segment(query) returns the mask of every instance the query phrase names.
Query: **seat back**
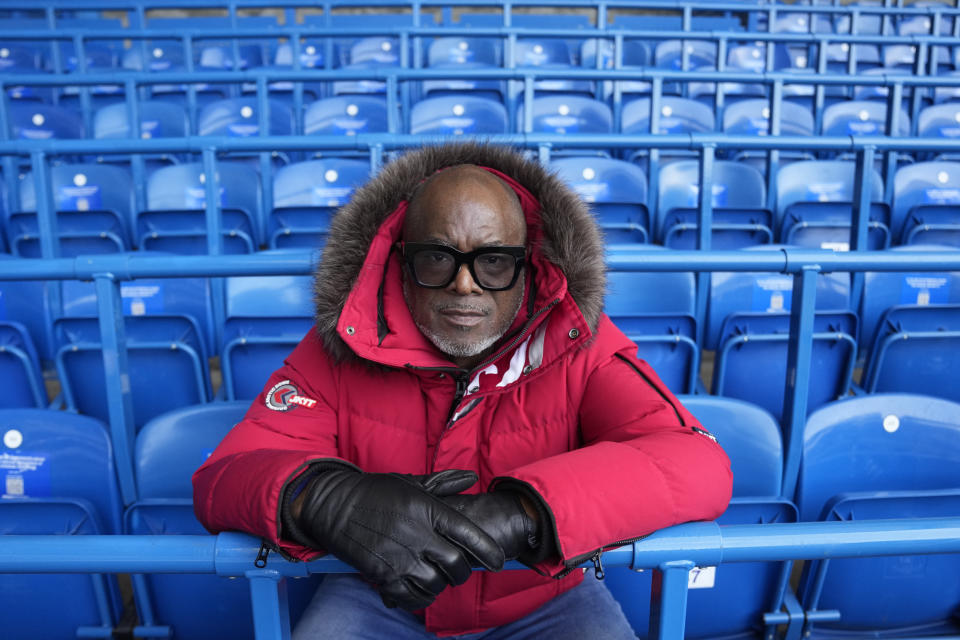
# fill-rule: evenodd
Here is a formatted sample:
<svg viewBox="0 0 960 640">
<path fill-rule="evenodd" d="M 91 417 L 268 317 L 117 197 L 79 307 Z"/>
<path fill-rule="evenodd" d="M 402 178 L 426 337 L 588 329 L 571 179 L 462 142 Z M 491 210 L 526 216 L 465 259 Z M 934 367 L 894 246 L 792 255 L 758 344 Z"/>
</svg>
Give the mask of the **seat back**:
<svg viewBox="0 0 960 640">
<path fill-rule="evenodd" d="M 724 108 L 722 129 L 725 133 L 741 135 L 770 135 L 770 114 L 769 101 L 762 99 L 749 99 L 735 102 Z M 811 136 L 814 132 L 814 120 L 811 111 L 796 103 L 784 101 L 781 106 L 780 135 Z"/>
<path fill-rule="evenodd" d="M 960 246 L 960 162 L 944 161 L 916 163 L 899 168 L 895 175 L 893 209 L 891 219 L 891 233 L 900 244 L 930 243 Z"/>
<path fill-rule="evenodd" d="M 125 533 L 136 535 L 202 535 L 206 533 L 193 514 L 191 474 L 202 464 L 233 426 L 243 418 L 250 403 L 242 402 L 219 402 L 178 408 L 153 419 L 139 433 L 136 440 L 134 465 L 140 500 L 129 508 L 125 515 Z M 143 626 L 170 625 L 175 637 L 192 640 L 216 637 L 253 638 L 254 634 L 249 587 L 244 580 L 230 580 L 216 575 L 153 574 L 133 576 L 135 599 Z M 296 622 L 316 588 L 319 579 L 288 581 L 292 623 Z"/>
<path fill-rule="evenodd" d="M 658 129 L 651 133 L 701 133 L 715 131 L 715 120 L 713 110 L 700 102 L 676 96 L 662 96 Z M 626 103 L 622 111 L 621 124 L 623 133 L 632 134 L 641 134 L 650 133 L 650 98 L 640 98 Z"/>
<path fill-rule="evenodd" d="M 412 106 L 410 118 L 410 134 L 443 136 L 473 134 L 488 134 L 507 133 L 509 129 L 506 109 L 502 104 L 490 99 L 465 95 L 460 96 L 440 96 L 421 100 Z"/>
<path fill-rule="evenodd" d="M 8 535 L 74 535 L 119 533 L 121 503 L 106 426 L 92 418 L 43 409 L 0 409 L 0 473 L 4 477 L 3 498 L 0 502 L 0 533 Z M 108 637 L 117 620 L 120 607 L 119 593 L 115 580 L 102 574 L 82 575 L 7 574 L 0 576 L 0 596 L 6 602 L 17 605 L 0 607 L 0 621 L 6 638 L 27 638 Z"/>
<path fill-rule="evenodd" d="M 9 107 L 10 137 L 16 139 L 40 140 L 53 138 L 60 139 L 82 138 L 84 134 L 82 120 L 74 111 L 53 105 L 30 102 L 12 101 Z"/>
<path fill-rule="evenodd" d="M 887 109 L 885 102 L 869 100 L 851 100 L 853 101 L 838 102 L 825 107 L 823 114 L 823 135 L 829 136 L 870 135 L 887 135 L 886 127 Z M 897 131 L 890 135 L 907 136 L 910 131 L 910 119 L 906 111 L 901 108 Z"/>
<path fill-rule="evenodd" d="M 571 157 L 552 160 L 550 167 L 590 206 L 602 228 L 607 243 L 648 243 L 651 229 L 647 201 L 647 181 L 645 173 L 634 164 L 619 160 L 600 157 Z"/>
<path fill-rule="evenodd" d="M 388 125 L 386 99 L 379 96 L 339 96 L 319 100 L 310 104 L 304 115 L 304 133 L 308 135 L 345 135 L 349 136 L 371 132 L 387 132 Z"/>
<path fill-rule="evenodd" d="M 258 99 L 251 97 L 239 97 L 211 102 L 203 107 L 198 116 L 197 124 L 199 136 L 217 136 L 240 137 L 256 136 L 260 134 Z M 277 100 L 269 100 L 268 135 L 290 135 L 293 131 L 293 117 L 288 106 Z"/>
<path fill-rule="evenodd" d="M 613 117 L 611 109 L 601 101 L 581 96 L 561 96 L 541 96 L 534 99 L 532 109 L 532 131 L 538 132 L 564 134 L 569 133 L 592 133 L 596 134 L 613 133 Z M 518 109 L 518 131 L 523 131 L 524 107 L 522 103 Z"/>
<path fill-rule="evenodd" d="M 427 66 L 433 67 L 451 65 L 478 64 L 497 66 L 501 65 L 501 53 L 497 39 L 463 36 L 448 36 L 437 38 L 430 43 L 427 54 Z"/>
<path fill-rule="evenodd" d="M 21 324 L 0 319 L 0 379 L 4 380 L 0 388 L 0 405 L 1 409 L 28 407 L 43 408 L 47 403 L 47 394 L 44 386 L 41 367 L 35 346 L 26 328 Z"/>
<path fill-rule="evenodd" d="M 149 100 L 138 102 L 140 124 L 139 137 L 145 139 L 164 137 L 185 137 L 188 131 L 188 121 L 186 112 L 178 105 L 168 102 Z M 131 130 L 126 103 L 104 106 L 95 113 L 93 126 L 95 138 L 128 138 Z"/>
</svg>

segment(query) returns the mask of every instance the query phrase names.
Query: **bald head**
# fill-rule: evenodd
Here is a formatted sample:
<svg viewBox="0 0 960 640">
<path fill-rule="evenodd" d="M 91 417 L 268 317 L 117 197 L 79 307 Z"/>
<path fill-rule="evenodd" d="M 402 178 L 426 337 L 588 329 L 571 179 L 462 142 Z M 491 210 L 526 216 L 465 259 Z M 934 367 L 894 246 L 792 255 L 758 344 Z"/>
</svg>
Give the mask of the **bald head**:
<svg viewBox="0 0 960 640">
<path fill-rule="evenodd" d="M 410 200 L 403 230 L 403 238 L 409 241 L 415 236 L 422 236 L 422 231 L 431 225 L 435 216 L 471 216 L 471 219 L 460 221 L 469 225 L 476 223 L 488 224 L 497 221 L 504 227 L 504 231 L 515 238 L 518 232 L 524 244 L 526 237 L 526 225 L 519 199 L 511 187 L 495 175 L 475 165 L 457 165 L 435 173 L 421 184 L 414 192 Z M 485 210 L 487 219 L 482 221 L 471 215 L 471 210 L 478 207 Z"/>
</svg>

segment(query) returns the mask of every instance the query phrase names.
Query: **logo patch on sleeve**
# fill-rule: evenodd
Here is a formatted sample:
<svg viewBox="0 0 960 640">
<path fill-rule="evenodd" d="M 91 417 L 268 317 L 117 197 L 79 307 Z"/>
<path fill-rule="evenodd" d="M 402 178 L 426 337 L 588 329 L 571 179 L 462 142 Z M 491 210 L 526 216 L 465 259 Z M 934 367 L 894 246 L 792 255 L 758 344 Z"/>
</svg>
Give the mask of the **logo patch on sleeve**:
<svg viewBox="0 0 960 640">
<path fill-rule="evenodd" d="M 288 380 L 283 380 L 272 387 L 266 395 L 265 404 L 267 408 L 276 411 L 284 412 L 289 411 L 299 406 L 310 408 L 315 406 L 317 401 L 301 395 L 299 389 Z"/>
</svg>

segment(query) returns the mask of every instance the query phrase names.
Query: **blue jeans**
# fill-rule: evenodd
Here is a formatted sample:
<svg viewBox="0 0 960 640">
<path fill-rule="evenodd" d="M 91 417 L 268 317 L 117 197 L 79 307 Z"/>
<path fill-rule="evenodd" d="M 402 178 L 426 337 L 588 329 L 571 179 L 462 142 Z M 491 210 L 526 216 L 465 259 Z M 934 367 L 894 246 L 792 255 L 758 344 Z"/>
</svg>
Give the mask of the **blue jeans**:
<svg viewBox="0 0 960 640">
<path fill-rule="evenodd" d="M 369 640 L 378 639 L 401 640 L 435 640 L 438 636 L 427 631 L 419 617 L 400 609 L 389 609 L 384 606 L 379 595 L 366 583 L 354 574 L 329 574 L 324 579 L 293 633 L 293 640 Z M 604 584 L 593 577 L 589 571 L 582 584 L 555 598 L 520 620 L 481 632 L 455 636 L 458 640 L 537 640 L 547 638 L 551 640 L 635 640 L 635 636 L 620 607 Z"/>
</svg>

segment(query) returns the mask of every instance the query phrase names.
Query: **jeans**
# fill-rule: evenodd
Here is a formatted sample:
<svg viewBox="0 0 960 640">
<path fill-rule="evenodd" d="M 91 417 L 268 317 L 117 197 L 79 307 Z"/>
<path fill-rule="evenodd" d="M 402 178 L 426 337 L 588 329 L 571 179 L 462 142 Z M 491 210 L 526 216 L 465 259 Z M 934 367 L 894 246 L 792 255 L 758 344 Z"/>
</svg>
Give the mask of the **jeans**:
<svg viewBox="0 0 960 640">
<path fill-rule="evenodd" d="M 355 574 L 329 574 L 324 579 L 293 633 L 293 640 L 369 640 L 378 639 L 401 640 L 434 640 L 439 637 L 427 631 L 418 617 L 401 609 L 387 609 L 377 592 Z M 635 640 L 635 636 L 620 607 L 604 584 L 594 578 L 589 571 L 581 584 L 548 602 L 527 616 L 509 624 L 479 632 L 455 636 L 458 640 L 532 640 L 539 639 L 562 640 Z"/>
</svg>

